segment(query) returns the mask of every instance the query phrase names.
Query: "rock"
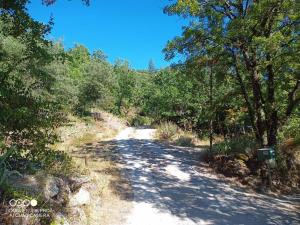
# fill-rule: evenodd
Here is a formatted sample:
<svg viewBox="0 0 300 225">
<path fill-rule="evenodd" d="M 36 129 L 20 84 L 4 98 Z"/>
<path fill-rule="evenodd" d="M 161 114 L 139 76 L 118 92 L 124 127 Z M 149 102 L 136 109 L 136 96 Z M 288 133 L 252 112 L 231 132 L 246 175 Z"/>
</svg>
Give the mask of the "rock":
<svg viewBox="0 0 300 225">
<path fill-rule="evenodd" d="M 75 177 L 69 178 L 69 185 L 71 192 L 75 192 L 80 189 L 82 185 L 87 183 L 91 181 L 91 178 L 87 176 L 82 176 L 84 177 Z"/>
<path fill-rule="evenodd" d="M 46 198 L 47 199 L 53 198 L 53 197 L 57 196 L 60 190 L 59 187 L 63 181 L 59 178 L 53 177 L 48 177 L 45 181 L 44 191 L 44 195 Z"/>
<path fill-rule="evenodd" d="M 43 189 L 44 197 L 46 199 L 53 204 L 60 205 L 67 205 L 65 204 L 69 201 L 70 189 L 67 183 L 62 179 L 57 177 L 49 176 L 45 178 Z"/>
<path fill-rule="evenodd" d="M 69 206 L 73 207 L 75 206 L 86 205 L 90 203 L 90 194 L 86 189 L 82 188 L 80 188 L 78 192 L 72 195 L 71 196 L 69 202 Z"/>
<path fill-rule="evenodd" d="M 42 192 L 40 185 L 40 183 L 36 177 L 31 175 L 16 176 L 15 174 L 11 176 L 9 176 L 9 178 L 7 180 L 8 185 L 12 187 L 17 190 L 24 191 L 25 191 L 30 195 L 36 195 Z"/>
<path fill-rule="evenodd" d="M 46 200 L 50 201 L 52 203 L 63 204 L 68 201 L 68 197 L 70 190 L 67 183 L 62 179 L 57 177 L 41 174 L 36 175 L 32 175 L 16 176 L 10 176 L 8 180 L 8 184 L 12 187 L 17 190 L 26 191 L 30 195 L 34 196 L 39 195 L 42 193 L 42 197 Z"/>
</svg>

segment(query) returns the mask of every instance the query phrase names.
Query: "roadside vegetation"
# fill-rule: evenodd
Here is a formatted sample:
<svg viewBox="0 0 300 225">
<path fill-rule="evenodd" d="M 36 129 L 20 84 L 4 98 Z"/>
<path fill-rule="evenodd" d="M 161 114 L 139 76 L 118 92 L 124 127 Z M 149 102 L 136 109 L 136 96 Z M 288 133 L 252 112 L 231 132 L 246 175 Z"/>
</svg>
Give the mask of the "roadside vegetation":
<svg viewBox="0 0 300 225">
<path fill-rule="evenodd" d="M 86 173 L 79 169 L 68 146 L 79 146 L 83 143 L 91 143 L 102 138 L 96 134 L 97 129 L 106 130 L 101 126 L 94 130 L 93 120 L 102 120 L 98 113 L 104 111 L 124 119 L 126 124 L 131 126 L 150 125 L 158 127 L 157 137 L 184 146 L 197 146 L 201 140 L 207 140 L 211 131 L 216 137 L 211 151 L 206 159 L 216 170 L 229 176 L 243 177 L 242 182 L 248 184 L 247 178 L 257 179 L 263 171 L 262 165 L 257 159 L 256 149 L 264 147 L 273 147 L 276 153 L 276 166 L 272 171 L 274 179 L 273 187 L 289 192 L 299 190 L 300 168 L 299 156 L 300 144 L 300 63 L 300 41 L 299 37 L 300 3 L 295 0 L 281 1 L 277 0 L 263 1 L 211 1 L 201 4 L 197 0 L 181 1 L 172 1 L 165 9 L 165 14 L 182 16 L 192 22 L 183 29 L 182 35 L 170 41 L 164 50 L 167 59 L 171 59 L 178 55 L 183 55 L 185 60 L 175 65 L 162 69 L 156 69 L 153 61 L 149 61 L 149 69 L 141 71 L 131 68 L 127 61 L 118 60 L 113 64 L 107 61 L 105 53 L 100 50 L 90 52 L 84 45 L 76 44 L 73 48 L 66 50 L 61 42 L 50 41 L 46 38 L 54 25 L 51 19 L 48 24 L 43 24 L 31 18 L 25 7 L 29 0 L 1 2 L 0 23 L 0 171 L 1 200 L 24 194 L 11 189 L 9 181 L 12 176 L 34 175 L 43 171 L 49 175 L 72 176 Z M 60 130 L 73 124 L 83 124 L 89 131 L 82 134 L 71 141 L 64 138 Z M 109 122 L 111 130 L 117 130 L 119 125 Z M 42 1 L 48 5 L 56 1 Z M 261 181 L 257 181 L 256 186 L 261 185 Z"/>
</svg>

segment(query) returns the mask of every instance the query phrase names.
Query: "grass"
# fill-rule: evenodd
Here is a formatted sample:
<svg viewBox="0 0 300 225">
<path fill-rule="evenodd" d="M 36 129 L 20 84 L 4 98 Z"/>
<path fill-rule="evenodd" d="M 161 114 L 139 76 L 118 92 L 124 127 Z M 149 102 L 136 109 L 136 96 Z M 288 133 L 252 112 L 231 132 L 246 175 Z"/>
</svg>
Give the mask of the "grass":
<svg viewBox="0 0 300 225">
<path fill-rule="evenodd" d="M 177 135 L 179 131 L 179 127 L 175 124 L 169 121 L 165 122 L 163 122 L 159 124 L 157 128 L 157 132 L 156 134 L 159 139 L 164 140 L 171 140 Z"/>
<path fill-rule="evenodd" d="M 75 138 L 71 141 L 70 145 L 73 146 L 79 146 L 83 144 L 95 141 L 97 135 L 94 133 L 86 133 L 81 136 L 77 138 Z"/>
<path fill-rule="evenodd" d="M 175 139 L 174 143 L 179 146 L 192 147 L 196 146 L 195 145 L 194 142 L 195 137 L 191 134 L 187 133 L 183 133 L 182 135 L 181 133 L 177 139 Z"/>
<path fill-rule="evenodd" d="M 157 126 L 156 137 L 157 139 L 170 142 L 170 143 L 178 146 L 189 147 L 197 147 L 197 146 L 201 147 L 206 146 L 208 142 L 203 140 L 200 140 L 197 136 L 197 135 L 189 131 L 185 131 L 181 129 L 175 124 L 169 121 L 168 122 L 164 122 L 160 124 Z"/>
<path fill-rule="evenodd" d="M 122 220 L 122 209 L 130 209 L 129 203 L 123 199 L 122 192 L 118 191 L 118 184 L 126 183 L 117 164 L 111 160 L 114 146 L 107 146 L 106 142 L 116 135 L 120 128 L 122 128 L 122 123 L 116 118 L 111 115 L 106 113 L 103 117 L 107 117 L 107 120 L 98 121 L 94 121 L 90 118 L 86 118 L 82 119 L 70 116 L 68 125 L 58 128 L 57 133 L 61 138 L 61 142 L 57 142 L 50 146 L 45 163 L 45 169 L 41 170 L 33 175 L 37 180 L 39 184 L 43 184 L 43 179 L 49 175 L 60 177 L 90 176 L 95 189 L 91 190 L 92 204 L 82 207 L 87 216 L 88 224 L 93 225 L 99 225 L 99 221 L 104 225 L 113 223 L 112 220 Z M 44 199 L 38 199 L 42 196 L 30 196 L 28 190 L 17 190 L 2 185 L 0 189 L 5 189 L 1 199 L 20 198 L 35 198 L 42 203 Z M 101 149 L 107 149 L 106 154 L 100 157 L 95 158 L 95 153 Z M 54 208 L 54 212 L 65 212 L 65 206 L 58 206 Z M 88 152 L 85 150 L 86 146 L 92 149 Z M 96 146 L 100 143 L 104 143 L 102 147 Z M 48 220 L 43 224 L 51 224 Z M 130 185 L 127 185 L 130 193 Z M 86 164 L 86 158 L 88 163 Z M 104 212 L 106 209 L 106 215 Z"/>
<path fill-rule="evenodd" d="M 125 200 L 124 196 L 127 193 L 131 193 L 131 187 L 122 175 L 118 165 L 112 160 L 115 146 L 111 146 L 108 141 L 112 139 L 116 135 L 118 131 L 115 126 L 111 126 L 112 116 L 110 115 L 106 115 L 109 117 L 108 121 L 102 121 L 91 123 L 86 123 L 86 121 L 77 121 L 71 126 L 63 128 L 63 133 L 70 133 L 69 130 L 77 129 L 81 132 L 74 132 L 70 135 L 66 135 L 63 143 L 57 145 L 57 148 L 66 152 L 72 157 L 72 161 L 74 166 L 71 170 L 87 175 L 92 178 L 92 183 L 97 187 L 91 194 L 93 200 L 91 205 L 85 206 L 84 210 L 88 220 L 88 224 L 93 225 L 99 225 L 99 221 L 103 224 L 122 224 L 124 218 L 125 220 L 124 209 L 129 210 L 131 206 L 129 202 Z M 96 203 L 101 201 L 101 207 Z M 117 124 L 114 120 L 113 124 Z M 122 187 L 120 190 L 120 184 Z"/>
</svg>

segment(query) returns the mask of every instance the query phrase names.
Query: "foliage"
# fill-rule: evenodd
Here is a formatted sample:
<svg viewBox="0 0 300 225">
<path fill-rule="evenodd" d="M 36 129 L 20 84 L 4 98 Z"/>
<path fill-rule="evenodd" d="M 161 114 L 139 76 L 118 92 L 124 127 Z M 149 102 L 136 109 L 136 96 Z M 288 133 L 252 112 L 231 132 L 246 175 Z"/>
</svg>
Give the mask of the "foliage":
<svg viewBox="0 0 300 225">
<path fill-rule="evenodd" d="M 179 129 L 177 125 L 169 121 L 167 122 L 162 122 L 157 128 L 157 133 L 158 137 L 165 140 L 169 140 L 173 137 L 178 133 Z"/>
<path fill-rule="evenodd" d="M 183 134 L 181 135 L 176 139 L 175 144 L 179 146 L 189 147 L 193 147 L 194 145 L 193 141 L 194 137 L 191 135 Z"/>
<path fill-rule="evenodd" d="M 152 125 L 153 119 L 150 117 L 138 115 L 136 115 L 128 121 L 129 125 L 134 126 L 147 126 Z"/>
<path fill-rule="evenodd" d="M 282 141 L 287 139 L 292 138 L 299 139 L 300 141 L 300 117 L 298 116 L 294 116 L 290 118 L 289 119 L 285 125 L 280 129 L 279 136 Z"/>
<path fill-rule="evenodd" d="M 277 132 L 280 124 L 285 124 L 287 119 L 299 106 L 300 99 L 299 94 L 300 83 L 299 76 L 299 62 L 295 59 L 299 58 L 299 32 L 300 4 L 297 0 L 282 1 L 278 0 L 266 1 L 222 1 L 216 0 L 203 2 L 195 0 L 182 0 L 174 2 L 165 9 L 166 13 L 179 15 L 190 18 L 190 25 L 184 28 L 182 36 L 170 41 L 165 49 L 167 59 L 173 58 L 177 54 L 184 54 L 186 58 L 186 64 L 201 64 L 203 68 L 211 67 L 223 71 L 223 75 L 233 79 L 229 87 L 236 89 L 242 99 L 257 140 L 261 145 L 265 144 L 263 139 L 266 134 L 268 141 L 267 145 L 272 146 L 277 145 Z"/>
<path fill-rule="evenodd" d="M 6 150 L 0 157 L 0 187 L 1 187 L 8 177 L 9 171 L 7 160 L 7 159 L 11 154 L 13 152 L 14 148 L 10 148 Z"/>
<path fill-rule="evenodd" d="M 157 71 L 156 70 L 155 65 L 153 60 L 151 59 L 148 64 L 148 71 L 149 73 L 153 73 Z"/>
<path fill-rule="evenodd" d="M 86 76 L 79 86 L 78 108 L 84 108 L 84 111 L 86 111 L 86 107 L 100 107 L 104 109 L 110 109 L 111 104 L 109 104 L 115 100 L 112 95 L 113 85 L 114 80 L 111 66 L 104 62 L 99 62 L 92 60 L 87 66 L 86 72 Z"/>
<path fill-rule="evenodd" d="M 73 48 L 66 50 L 62 44 L 45 39 L 53 24 L 52 19 L 46 25 L 31 18 L 26 9 L 27 0 L 20 1 L 7 1 L 1 5 L 0 24 L 0 141 L 4 143 L 4 148 L 15 147 L 11 155 L 4 160 L 5 154 L 0 158 L 0 180 L 5 177 L 6 165 L 10 164 L 15 168 L 24 168 L 28 171 L 33 172 L 42 168 L 53 168 L 57 172 L 62 171 L 66 173 L 71 164 L 70 158 L 62 152 L 53 151 L 50 147 L 57 139 L 55 130 L 66 121 L 66 114 L 76 114 L 87 118 L 92 108 L 105 110 L 127 119 L 129 125 L 137 126 L 158 124 L 158 136 L 163 139 L 175 140 L 177 145 L 192 146 L 194 141 L 193 132 L 203 136 L 207 135 L 212 125 L 213 133 L 224 137 L 224 141 L 213 145 L 214 153 L 230 154 L 236 152 L 245 153 L 246 149 L 253 150 L 261 145 L 275 146 L 289 137 L 299 141 L 300 63 L 300 41 L 299 37 L 300 3 L 295 0 L 282 1 L 278 0 L 262 1 L 225 1 L 173 0 L 165 9 L 166 14 L 183 16 L 191 22 L 184 27 L 182 35 L 169 41 L 164 50 L 167 60 L 183 54 L 185 61 L 164 69 L 156 70 L 153 60 L 149 60 L 148 71 L 140 71 L 132 69 L 127 61 L 119 60 L 114 64 L 108 63 L 106 54 L 100 50 L 90 52 L 84 45 L 76 44 Z M 287 170 L 287 156 L 277 154 L 280 159 L 282 171 Z M 48 6 L 56 1 L 42 1 Z"/>
<path fill-rule="evenodd" d="M 134 73 L 130 70 L 129 65 L 127 61 L 119 60 L 115 63 L 114 67 L 114 71 L 117 79 L 117 84 L 115 92 L 116 108 L 115 106 L 114 112 L 118 114 L 123 116 L 127 116 L 133 103 L 133 96 L 136 83 L 136 77 Z"/>
<path fill-rule="evenodd" d="M 248 153 L 253 153 L 258 147 L 259 146 L 254 137 L 250 135 L 244 135 L 242 136 L 229 139 L 225 139 L 225 140 L 220 142 L 213 145 L 213 149 L 212 149 L 214 154 L 224 154 L 241 153 L 250 154 Z"/>
<path fill-rule="evenodd" d="M 49 50 L 52 44 L 45 40 L 44 36 L 48 31 L 48 27 L 31 19 L 25 11 L 18 12 L 25 6 L 20 3 L 16 5 L 15 14 L 12 14 L 8 11 L 4 10 L 0 17 L 0 40 L 1 64 L 0 71 L 1 75 L 0 88 L 0 132 L 2 137 L 5 137 L 8 143 L 13 143 L 18 150 L 13 152 L 14 158 L 28 157 L 34 159 L 36 155 L 40 154 L 48 143 L 52 143 L 55 139 L 55 135 L 52 131 L 63 121 L 62 115 L 60 112 L 62 104 L 53 97 L 52 89 L 55 79 L 53 75 L 48 73 L 46 67 L 52 60 L 52 54 Z"/>
</svg>

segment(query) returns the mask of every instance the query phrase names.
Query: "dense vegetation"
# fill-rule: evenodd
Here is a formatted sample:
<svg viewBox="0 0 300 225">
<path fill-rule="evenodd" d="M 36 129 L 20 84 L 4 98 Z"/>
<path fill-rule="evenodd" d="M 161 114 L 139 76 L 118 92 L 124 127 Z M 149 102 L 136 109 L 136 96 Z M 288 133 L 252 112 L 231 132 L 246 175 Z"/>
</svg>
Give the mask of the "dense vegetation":
<svg viewBox="0 0 300 225">
<path fill-rule="evenodd" d="M 297 0 L 243 1 L 204 1 L 190 0 L 176 2 L 165 8 L 166 14 L 177 14 L 190 19 L 190 25 L 184 28 L 183 34 L 168 43 L 164 51 L 168 60 L 179 54 L 184 54 L 186 61 L 161 70 L 155 69 L 154 61 L 150 60 L 148 71 L 137 71 L 129 67 L 128 62 L 120 60 L 113 64 L 108 62 L 104 53 L 100 50 L 91 53 L 85 46 L 79 45 L 67 50 L 59 43 L 48 41 L 45 37 L 51 31 L 52 21 L 45 25 L 31 18 L 26 9 L 26 1 L 7 1 L 1 5 L 0 24 L 0 131 L 1 153 L 8 153 L 0 159 L 1 172 L 0 176 L 4 178 L 6 169 L 19 169 L 26 165 L 42 168 L 61 156 L 48 146 L 58 140 L 54 130 L 66 121 L 66 115 L 71 113 L 80 116 L 88 116 L 92 109 L 100 108 L 125 118 L 130 125 L 157 124 L 164 122 L 173 122 L 182 129 L 196 133 L 202 137 L 207 136 L 211 127 L 218 136 L 223 136 L 226 141 L 220 148 L 227 152 L 226 143 L 236 142 L 236 138 L 241 137 L 243 141 L 252 145 L 254 140 L 257 147 L 266 145 L 275 147 L 287 138 L 299 138 L 300 96 L 300 44 L 299 37 L 300 4 Z M 45 1 L 47 5 L 55 1 Z"/>
</svg>

